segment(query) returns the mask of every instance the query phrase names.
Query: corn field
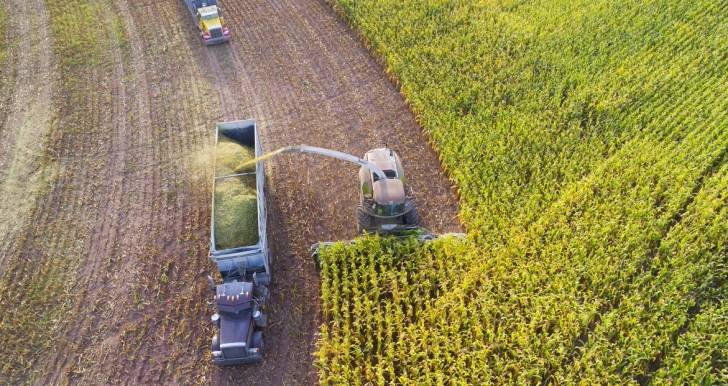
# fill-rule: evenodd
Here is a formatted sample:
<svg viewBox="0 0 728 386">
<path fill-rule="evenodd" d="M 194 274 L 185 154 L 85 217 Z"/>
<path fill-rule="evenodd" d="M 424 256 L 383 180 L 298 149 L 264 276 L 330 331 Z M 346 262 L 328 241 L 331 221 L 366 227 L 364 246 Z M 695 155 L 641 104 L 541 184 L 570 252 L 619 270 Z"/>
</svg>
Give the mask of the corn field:
<svg viewBox="0 0 728 386">
<path fill-rule="evenodd" d="M 605 384 L 719 384 L 728 382 L 728 323 L 725 302 L 728 291 L 728 115 L 728 3 L 711 1 L 452 1 L 338 0 L 336 5 L 384 63 L 441 155 L 441 161 L 460 192 L 461 218 L 470 235 L 468 243 L 446 239 L 424 245 L 391 245 L 391 241 L 372 238 L 322 251 L 322 294 L 325 319 L 316 360 L 322 384 L 502 384 L 506 383 Z"/>
</svg>

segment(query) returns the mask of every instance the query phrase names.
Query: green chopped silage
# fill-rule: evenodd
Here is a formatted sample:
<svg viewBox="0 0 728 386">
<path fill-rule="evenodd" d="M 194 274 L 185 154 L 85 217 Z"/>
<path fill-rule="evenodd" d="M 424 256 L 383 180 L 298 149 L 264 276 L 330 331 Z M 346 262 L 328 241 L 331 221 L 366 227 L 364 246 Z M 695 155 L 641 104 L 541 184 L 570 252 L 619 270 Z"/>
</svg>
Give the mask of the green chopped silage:
<svg viewBox="0 0 728 386">
<path fill-rule="evenodd" d="M 258 243 L 257 201 L 256 190 L 249 187 L 242 181 L 246 177 L 235 177 L 231 178 L 218 179 L 215 184 L 214 201 L 215 243 L 216 249 L 222 250 L 252 245 Z"/>
<path fill-rule="evenodd" d="M 250 172 L 255 172 L 255 165 L 250 165 L 244 168 L 238 167 L 242 164 L 255 158 L 255 153 L 254 148 L 243 146 L 237 142 L 221 134 L 218 139 L 216 150 L 215 175 L 220 176 Z"/>
</svg>

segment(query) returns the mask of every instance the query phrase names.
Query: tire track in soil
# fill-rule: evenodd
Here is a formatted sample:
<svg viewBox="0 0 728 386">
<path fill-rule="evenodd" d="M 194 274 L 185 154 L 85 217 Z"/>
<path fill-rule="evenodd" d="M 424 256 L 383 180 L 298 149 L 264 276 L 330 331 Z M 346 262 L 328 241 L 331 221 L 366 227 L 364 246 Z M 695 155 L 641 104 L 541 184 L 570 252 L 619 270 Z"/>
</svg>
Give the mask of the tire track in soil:
<svg viewBox="0 0 728 386">
<path fill-rule="evenodd" d="M 189 15 L 180 3 L 168 1 L 147 5 L 121 6 L 121 12 L 129 27 L 134 63 L 143 63 L 144 72 L 134 73 L 151 79 L 146 96 L 149 100 L 148 107 L 142 105 L 139 110 L 148 110 L 149 130 L 140 130 L 132 162 L 137 168 L 130 172 L 136 182 L 129 191 L 134 197 L 125 210 L 134 214 L 129 228 L 146 235 L 135 239 L 132 232 L 124 244 L 134 248 L 126 256 L 135 270 L 125 277 L 133 283 L 134 300 L 132 306 L 123 308 L 116 336 L 121 353 L 105 363 L 113 369 L 105 378 L 124 384 L 187 383 L 198 384 L 196 377 L 206 369 L 209 322 L 199 307 L 207 294 L 204 275 L 212 272 L 201 248 L 209 215 L 210 181 L 191 178 L 185 174 L 194 166 L 196 153 L 210 150 L 210 126 L 222 116 L 220 98 L 230 94 L 220 93 L 218 88 L 211 87 L 207 69 L 199 65 L 207 54 L 201 47 L 198 37 L 190 35 Z M 158 39 L 139 39 L 159 33 Z"/>
<path fill-rule="evenodd" d="M 93 69 L 78 81 L 76 91 L 86 88 L 86 92 L 68 92 L 65 97 L 74 100 L 66 105 L 60 104 L 64 114 L 69 112 L 69 105 L 77 106 L 78 110 L 83 109 L 88 113 L 69 127 L 69 119 L 61 119 L 60 125 L 73 134 L 61 130 L 54 133 L 50 143 L 49 154 L 56 157 L 59 164 L 55 187 L 41 202 L 26 236 L 34 241 L 25 243 L 17 253 L 17 270 L 9 281 L 19 288 L 34 285 L 24 272 L 30 268 L 33 277 L 46 281 L 64 280 L 68 291 L 58 302 L 58 307 L 69 309 L 81 307 L 71 286 L 76 283 L 72 278 L 83 264 L 83 257 L 87 254 L 90 228 L 100 217 L 97 192 L 102 191 L 103 180 L 96 172 L 104 167 L 105 161 L 85 163 L 108 151 L 100 137 L 109 132 L 104 129 L 108 111 L 104 106 L 108 104 L 108 78 Z M 20 64 L 33 70 L 39 90 L 20 87 L 15 90 L 16 95 L 23 98 L 23 103 L 33 103 L 36 98 L 38 106 L 49 106 L 52 98 L 58 98 L 51 85 L 59 83 L 50 73 L 50 62 L 53 58 L 48 33 L 50 27 L 47 13 L 42 1 L 22 3 L 33 7 L 19 7 L 23 12 L 23 16 L 16 19 L 29 21 L 34 32 L 25 37 L 40 36 L 42 44 L 26 50 L 29 56 L 33 51 L 41 56 L 41 64 L 35 67 L 21 60 Z M 45 332 L 56 342 L 48 352 L 39 353 L 32 362 L 46 365 L 34 367 L 32 378 L 42 379 L 60 366 L 71 342 L 61 336 L 69 327 L 54 319 Z M 16 156 L 15 161 L 28 162 L 27 158 Z M 84 130 L 90 127 L 98 127 L 97 133 Z M 49 120 L 50 112 L 41 115 Z M 87 85 L 93 85 L 94 91 L 89 91 Z M 86 98 L 76 98 L 81 94 L 86 94 Z M 35 138 L 40 143 L 44 143 L 39 138 Z M 31 262 L 28 268 L 25 261 Z"/>
<path fill-rule="evenodd" d="M 152 306 L 135 307 L 131 292 L 140 288 L 150 272 L 142 272 L 146 268 L 156 269 L 164 259 L 157 259 L 151 264 L 144 259 L 157 252 L 149 245 L 158 245 L 163 226 L 181 230 L 186 226 L 180 218 L 170 219 L 160 205 L 169 194 L 161 179 L 163 166 L 160 154 L 164 148 L 164 130 L 154 131 L 151 124 L 150 92 L 147 83 L 147 72 L 141 47 L 143 43 L 136 31 L 127 3 L 116 3 L 116 12 L 122 15 L 130 43 L 131 68 L 125 68 L 124 57 L 128 53 L 115 46 L 111 49 L 113 89 L 111 98 L 112 116 L 100 122 L 110 121 L 113 130 L 108 137 L 111 147 L 107 152 L 111 160 L 99 176 L 110 182 L 105 189 L 95 190 L 98 195 L 109 200 L 100 225 L 93 233 L 88 261 L 79 279 L 79 287 L 83 289 L 82 298 L 89 303 L 89 307 L 74 310 L 80 322 L 65 340 L 73 345 L 68 358 L 63 358 L 62 369 L 51 378 L 52 383 L 66 382 L 73 379 L 107 383 L 142 383 L 154 377 L 162 379 L 164 372 L 158 362 L 148 362 L 157 345 L 146 346 L 136 352 L 142 360 L 132 361 L 133 367 L 125 367 L 130 363 L 125 356 L 112 354 L 124 347 L 125 332 L 131 335 L 141 327 L 158 325 L 155 320 L 147 320 L 146 315 L 156 316 Z M 104 16 L 107 21 L 113 17 L 107 6 Z M 177 252 L 181 249 L 172 246 L 169 252 Z M 159 121 L 168 121 L 166 117 L 154 117 Z M 97 293 L 104 293 L 103 297 L 93 296 Z"/>
<path fill-rule="evenodd" d="M 19 232 L 31 222 L 27 217 L 35 203 L 27 198 L 34 196 L 41 182 L 36 161 L 42 154 L 43 137 L 50 128 L 53 107 L 47 96 L 53 92 L 51 81 L 53 72 L 52 62 L 53 54 L 49 33 L 48 15 L 42 1 L 26 1 L 8 0 L 5 7 L 7 22 L 5 28 L 7 47 L 4 67 L 0 72 L 2 79 L 0 94 L 0 214 L 0 259 L 0 276 L 4 273 L 9 257 L 5 254 L 11 251 Z"/>
<path fill-rule="evenodd" d="M 195 127 L 201 127 L 198 107 L 203 96 L 199 82 L 189 82 L 189 73 L 179 61 L 180 57 L 191 57 L 182 44 L 188 32 L 173 25 L 159 25 L 159 21 L 177 20 L 174 3 L 146 5 L 120 2 L 119 11 L 127 26 L 131 48 L 134 98 L 139 102 L 129 117 L 136 120 L 134 127 L 134 149 L 131 163 L 135 166 L 126 172 L 131 183 L 126 187 L 126 236 L 117 249 L 127 252 L 119 264 L 120 280 L 129 282 L 126 303 L 114 315 L 119 319 L 114 328 L 113 342 L 124 354 L 109 359 L 112 369 L 107 379 L 124 384 L 143 384 L 166 383 L 176 379 L 175 383 L 188 383 L 190 378 L 177 379 L 178 373 L 172 370 L 181 363 L 176 358 L 180 352 L 190 352 L 190 343 L 198 343 L 193 339 L 175 344 L 171 333 L 180 310 L 180 301 L 189 307 L 189 303 L 183 295 L 200 280 L 189 280 L 188 274 L 193 276 L 202 270 L 194 259 L 189 266 L 179 258 L 188 254 L 187 247 L 178 241 L 186 229 L 199 227 L 197 223 L 190 225 L 189 218 L 202 217 L 191 213 L 200 197 L 189 197 L 182 188 L 178 192 L 180 168 L 174 164 L 185 161 L 184 157 L 191 147 L 188 139 L 191 135 L 194 143 L 198 142 L 194 130 L 186 129 L 189 122 Z M 200 353 L 184 357 L 181 366 L 192 367 L 186 361 L 198 361 Z M 149 40 L 156 32 L 161 39 Z M 102 370 L 95 375 L 104 376 Z"/>
<path fill-rule="evenodd" d="M 130 161 L 132 141 L 132 128 L 126 117 L 132 101 L 124 81 L 129 71 L 124 62 L 124 54 L 113 31 L 110 27 L 106 32 L 109 51 L 107 52 L 110 69 L 101 79 L 101 88 L 109 93 L 99 93 L 98 112 L 98 125 L 110 127 L 101 141 L 106 163 L 96 167 L 95 173 L 87 173 L 84 180 L 92 181 L 94 189 L 85 195 L 93 195 L 84 199 L 85 205 L 77 205 L 73 210 L 88 212 L 88 206 L 97 209 L 87 214 L 96 218 L 90 221 L 94 226 L 86 231 L 90 234 L 85 262 L 77 274 L 76 287 L 82 291 L 73 312 L 76 322 L 64 339 L 70 350 L 64 355 L 55 357 L 51 367 L 57 370 L 49 378 L 49 383 L 59 383 L 81 378 L 92 371 L 93 365 L 101 365 L 109 351 L 116 349 L 106 338 L 110 335 L 110 325 L 105 321 L 112 320 L 116 312 L 126 304 L 123 300 L 124 284 L 117 281 L 110 269 L 114 266 L 114 257 L 117 253 L 119 240 L 124 237 L 122 224 L 124 220 L 123 202 L 119 198 L 124 196 L 129 184 L 124 172 Z M 100 3 L 103 14 L 98 18 L 102 25 L 110 26 L 115 16 L 112 12 L 112 4 Z M 95 82 L 88 82 L 93 88 Z"/>
<path fill-rule="evenodd" d="M 217 89 L 219 93 L 219 101 L 224 113 L 223 121 L 235 120 L 234 117 L 239 116 L 238 99 L 231 89 L 230 83 L 225 81 L 225 79 L 236 79 L 236 77 L 228 71 L 224 71 L 223 68 L 228 69 L 224 62 L 222 66 L 217 56 L 222 56 L 226 53 L 220 52 L 228 48 L 224 46 L 213 46 L 206 50 L 207 58 L 207 62 L 210 63 L 210 69 L 215 76 Z"/>
<path fill-rule="evenodd" d="M 95 247 L 103 249 L 104 242 L 94 236 L 93 226 L 103 222 L 104 215 L 111 214 L 104 209 L 107 198 L 119 189 L 109 180 L 110 173 L 120 159 L 113 149 L 125 140 L 123 136 L 109 140 L 117 126 L 113 124 L 114 108 L 121 108 L 111 103 L 117 91 L 111 83 L 111 74 L 104 71 L 107 63 L 103 62 L 96 65 L 90 65 L 85 72 L 65 95 L 70 100 L 60 104 L 64 114 L 52 142 L 54 149 L 53 153 L 58 154 L 59 172 L 55 185 L 39 214 L 33 237 L 41 237 L 37 244 L 28 244 L 23 254 L 27 256 L 42 256 L 39 265 L 51 265 L 53 272 L 60 269 L 60 275 L 65 282 L 66 290 L 63 301 L 65 312 L 61 322 L 54 321 L 51 334 L 55 343 L 51 351 L 40 355 L 49 361 L 36 369 L 35 380 L 39 383 L 52 383 L 75 376 L 68 360 L 82 349 L 89 325 L 77 325 L 65 318 L 78 317 L 80 322 L 87 311 L 85 284 L 94 280 L 99 268 L 98 262 L 89 256 Z M 117 157 L 104 157 L 107 153 Z M 100 303 L 94 301 L 93 307 Z"/>
</svg>

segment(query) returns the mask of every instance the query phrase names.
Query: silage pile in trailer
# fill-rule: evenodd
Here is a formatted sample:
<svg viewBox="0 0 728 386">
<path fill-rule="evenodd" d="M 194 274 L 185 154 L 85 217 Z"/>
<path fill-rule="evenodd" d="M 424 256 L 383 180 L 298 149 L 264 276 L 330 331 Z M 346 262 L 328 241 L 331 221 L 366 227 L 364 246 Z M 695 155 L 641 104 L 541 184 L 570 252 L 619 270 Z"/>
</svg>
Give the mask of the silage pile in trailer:
<svg viewBox="0 0 728 386">
<path fill-rule="evenodd" d="M 243 176 L 216 179 L 214 190 L 214 211 L 215 243 L 216 249 L 221 250 L 256 244 L 258 240 L 257 205 L 257 198 L 255 174 Z M 220 136 L 217 147 L 215 168 L 217 177 L 233 174 L 255 172 L 255 164 L 250 168 L 240 169 L 239 165 L 254 158 L 254 150 L 243 146 L 225 136 Z"/>
<path fill-rule="evenodd" d="M 255 158 L 254 148 L 243 146 L 233 140 L 221 135 L 218 140 L 216 151 L 216 155 L 215 170 L 216 176 L 225 176 L 225 175 L 255 172 L 255 165 L 249 165 L 245 167 L 241 167 L 244 163 Z"/>
</svg>

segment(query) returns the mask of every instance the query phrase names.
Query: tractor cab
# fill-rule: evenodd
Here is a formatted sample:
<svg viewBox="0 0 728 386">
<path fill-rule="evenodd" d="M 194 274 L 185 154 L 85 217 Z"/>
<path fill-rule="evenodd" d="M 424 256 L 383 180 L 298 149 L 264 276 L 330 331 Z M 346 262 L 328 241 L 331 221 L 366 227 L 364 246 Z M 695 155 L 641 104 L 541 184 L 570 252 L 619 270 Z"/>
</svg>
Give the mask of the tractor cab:
<svg viewBox="0 0 728 386">
<path fill-rule="evenodd" d="M 223 42 L 229 40 L 230 36 L 229 30 L 225 27 L 225 23 L 221 8 L 219 8 L 215 5 L 207 5 L 203 2 L 203 6 L 197 9 L 198 28 L 204 44 L 206 45 Z"/>
<path fill-rule="evenodd" d="M 256 331 L 256 327 L 265 327 L 266 318 L 261 310 L 265 302 L 265 296 L 260 296 L 253 282 L 243 282 L 233 281 L 218 285 L 213 296 L 219 313 L 212 315 L 212 323 L 220 332 L 214 336 L 212 342 L 212 360 L 215 365 L 230 365 L 254 362 L 262 359 L 263 344 L 261 331 Z"/>
</svg>

